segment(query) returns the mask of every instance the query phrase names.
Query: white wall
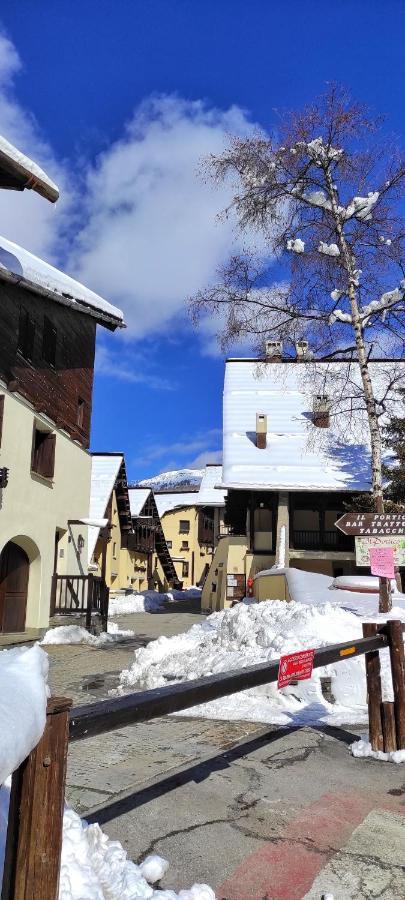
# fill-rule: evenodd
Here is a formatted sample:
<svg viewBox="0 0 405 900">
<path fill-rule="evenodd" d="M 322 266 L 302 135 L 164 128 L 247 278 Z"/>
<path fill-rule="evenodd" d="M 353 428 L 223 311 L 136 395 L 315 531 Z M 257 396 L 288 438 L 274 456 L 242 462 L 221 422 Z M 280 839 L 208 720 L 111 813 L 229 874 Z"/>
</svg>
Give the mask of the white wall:
<svg viewBox="0 0 405 900">
<path fill-rule="evenodd" d="M 54 560 L 55 533 L 58 528 L 63 534 L 59 543 L 58 570 L 61 574 L 87 574 L 87 527 L 74 525 L 68 528 L 68 520 L 87 517 L 89 508 L 91 462 L 90 455 L 64 433 L 53 427 L 47 419 L 36 414 L 24 399 L 7 391 L 0 381 L 0 391 L 5 397 L 2 440 L 0 450 L 0 466 L 9 468 L 9 482 L 7 487 L 0 491 L 0 551 L 9 540 L 13 540 L 25 549 L 31 562 L 28 596 L 26 627 L 36 628 L 48 625 L 51 585 Z M 55 468 L 53 480 L 45 479 L 30 472 L 33 426 L 34 420 L 47 424 L 56 433 Z M 80 556 L 77 552 L 77 539 L 79 534 L 83 535 L 86 542 Z"/>
</svg>

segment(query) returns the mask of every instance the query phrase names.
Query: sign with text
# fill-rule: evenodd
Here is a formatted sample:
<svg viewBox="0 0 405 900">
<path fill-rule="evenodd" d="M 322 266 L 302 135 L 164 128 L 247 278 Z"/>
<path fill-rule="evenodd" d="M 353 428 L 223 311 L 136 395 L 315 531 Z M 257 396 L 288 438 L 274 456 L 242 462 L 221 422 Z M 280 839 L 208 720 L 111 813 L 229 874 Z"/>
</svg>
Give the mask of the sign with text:
<svg viewBox="0 0 405 900">
<path fill-rule="evenodd" d="M 394 564 L 397 566 L 405 566 L 405 534 L 397 536 L 375 536 L 371 537 L 365 536 L 355 536 L 356 556 L 356 566 L 370 567 L 370 549 L 382 547 L 391 547 L 394 551 Z"/>
<path fill-rule="evenodd" d="M 362 513 L 350 512 L 340 517 L 334 525 L 346 535 L 366 536 L 381 535 L 401 535 L 405 533 L 405 513 Z"/>
<path fill-rule="evenodd" d="M 314 653 L 314 649 L 309 649 L 286 655 L 280 658 L 278 678 L 278 689 L 288 686 L 291 681 L 303 680 L 310 679 L 312 674 Z"/>
<path fill-rule="evenodd" d="M 390 578 L 394 578 L 395 574 L 394 563 L 394 550 L 392 546 L 381 546 L 379 547 L 371 547 L 369 551 L 371 574 L 381 577 Z"/>
</svg>

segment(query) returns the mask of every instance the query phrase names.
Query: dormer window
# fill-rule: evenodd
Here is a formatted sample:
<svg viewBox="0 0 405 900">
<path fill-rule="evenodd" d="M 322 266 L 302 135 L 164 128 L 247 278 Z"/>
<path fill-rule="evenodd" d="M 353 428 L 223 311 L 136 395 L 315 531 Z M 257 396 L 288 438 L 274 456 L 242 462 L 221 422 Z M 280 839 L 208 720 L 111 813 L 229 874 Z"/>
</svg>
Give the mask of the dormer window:
<svg viewBox="0 0 405 900">
<path fill-rule="evenodd" d="M 324 394 L 319 394 L 314 398 L 313 407 L 313 424 L 317 427 L 322 428 L 326 428 L 330 426 L 330 401 L 328 395 Z"/>
</svg>

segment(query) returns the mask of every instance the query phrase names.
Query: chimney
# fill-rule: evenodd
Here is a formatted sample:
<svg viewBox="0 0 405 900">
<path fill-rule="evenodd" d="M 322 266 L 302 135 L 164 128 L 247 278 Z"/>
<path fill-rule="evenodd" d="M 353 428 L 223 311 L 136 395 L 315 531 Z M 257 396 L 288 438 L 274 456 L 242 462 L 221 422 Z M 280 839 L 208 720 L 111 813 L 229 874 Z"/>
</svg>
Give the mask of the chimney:
<svg viewBox="0 0 405 900">
<path fill-rule="evenodd" d="M 330 425 L 330 404 L 329 397 L 325 394 L 318 395 L 314 398 L 313 407 L 313 423 L 316 427 L 323 428 L 328 428 Z"/>
<path fill-rule="evenodd" d="M 256 444 L 257 448 L 261 449 L 265 449 L 267 445 L 267 415 L 258 413 L 256 413 Z"/>
<path fill-rule="evenodd" d="M 311 359 L 312 355 L 309 349 L 309 344 L 307 340 L 298 340 L 295 345 L 297 361 L 303 361 Z"/>
<path fill-rule="evenodd" d="M 270 362 L 281 362 L 282 360 L 283 342 L 279 340 L 266 340 L 265 345 L 265 352 L 266 360 Z"/>
</svg>

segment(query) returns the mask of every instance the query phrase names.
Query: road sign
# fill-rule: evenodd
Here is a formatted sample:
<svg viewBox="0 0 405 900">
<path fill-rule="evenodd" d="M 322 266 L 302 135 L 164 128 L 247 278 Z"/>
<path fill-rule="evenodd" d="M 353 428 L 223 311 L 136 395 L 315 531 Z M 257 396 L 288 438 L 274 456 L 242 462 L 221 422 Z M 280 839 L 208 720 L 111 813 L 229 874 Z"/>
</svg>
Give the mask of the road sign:
<svg viewBox="0 0 405 900">
<path fill-rule="evenodd" d="M 300 651 L 292 654 L 285 655 L 280 658 L 278 678 L 278 689 L 285 687 L 292 681 L 303 680 L 311 678 L 313 666 L 314 649 Z"/>
<path fill-rule="evenodd" d="M 405 534 L 405 513 L 363 513 L 349 512 L 342 516 L 334 524 L 346 535 L 372 536 L 377 535 L 401 535 Z"/>
<path fill-rule="evenodd" d="M 390 536 L 386 535 L 375 535 L 371 536 L 355 536 L 356 554 L 356 565 L 360 567 L 365 566 L 370 567 L 370 557 L 369 553 L 370 549 L 378 547 L 393 547 L 394 551 L 394 561 L 396 566 L 405 566 L 405 535 Z"/>
</svg>

